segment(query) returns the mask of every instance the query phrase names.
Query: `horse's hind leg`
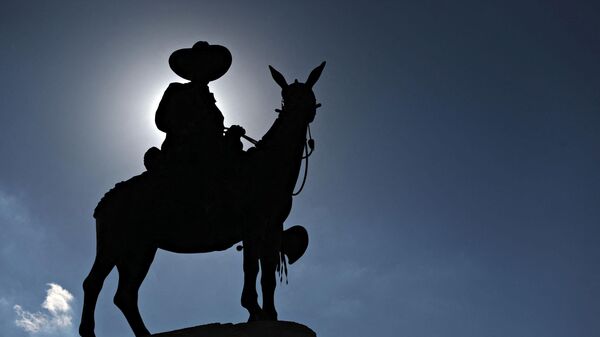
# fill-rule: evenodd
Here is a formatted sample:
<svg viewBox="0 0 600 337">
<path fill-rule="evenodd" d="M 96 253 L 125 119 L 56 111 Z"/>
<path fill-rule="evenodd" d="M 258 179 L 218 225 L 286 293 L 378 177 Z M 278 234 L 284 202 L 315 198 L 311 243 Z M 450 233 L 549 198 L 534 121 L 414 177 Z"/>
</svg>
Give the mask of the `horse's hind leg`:
<svg viewBox="0 0 600 337">
<path fill-rule="evenodd" d="M 84 296 L 82 315 L 79 330 L 80 337 L 95 337 L 94 330 L 95 325 L 94 318 L 95 306 L 104 281 L 114 266 L 114 263 L 105 259 L 101 256 L 97 255 L 91 270 L 89 274 L 83 282 Z"/>
<path fill-rule="evenodd" d="M 123 259 L 117 263 L 117 269 L 119 273 L 119 279 L 117 291 L 114 298 L 115 305 L 122 311 L 134 333 L 137 337 L 151 335 L 145 326 L 140 314 L 138 306 L 138 291 L 147 273 L 156 253 L 156 248 L 141 251 L 137 251 L 123 257 Z"/>
</svg>

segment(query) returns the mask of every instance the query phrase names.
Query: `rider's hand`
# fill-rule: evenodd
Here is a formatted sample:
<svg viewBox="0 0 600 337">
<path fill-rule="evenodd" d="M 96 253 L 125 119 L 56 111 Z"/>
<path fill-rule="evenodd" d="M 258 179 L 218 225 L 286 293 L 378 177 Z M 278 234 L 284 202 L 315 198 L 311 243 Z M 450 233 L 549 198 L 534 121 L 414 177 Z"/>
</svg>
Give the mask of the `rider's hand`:
<svg viewBox="0 0 600 337">
<path fill-rule="evenodd" d="M 238 138 L 244 135 L 245 135 L 245 129 L 242 127 L 238 125 L 233 125 L 228 129 L 227 134 L 228 135 Z"/>
</svg>

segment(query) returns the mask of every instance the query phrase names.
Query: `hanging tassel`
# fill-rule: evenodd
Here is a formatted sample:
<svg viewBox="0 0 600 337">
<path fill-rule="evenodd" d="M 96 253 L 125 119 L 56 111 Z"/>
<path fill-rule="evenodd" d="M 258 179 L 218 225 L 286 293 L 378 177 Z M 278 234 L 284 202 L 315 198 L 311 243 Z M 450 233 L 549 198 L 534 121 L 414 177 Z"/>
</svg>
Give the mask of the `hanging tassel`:
<svg viewBox="0 0 600 337">
<path fill-rule="evenodd" d="M 285 283 L 288 284 L 288 275 L 287 262 L 285 256 L 283 252 L 279 252 L 279 259 L 278 263 L 276 267 L 276 270 L 279 276 L 280 283 L 283 283 L 284 275 L 285 277 Z"/>
</svg>

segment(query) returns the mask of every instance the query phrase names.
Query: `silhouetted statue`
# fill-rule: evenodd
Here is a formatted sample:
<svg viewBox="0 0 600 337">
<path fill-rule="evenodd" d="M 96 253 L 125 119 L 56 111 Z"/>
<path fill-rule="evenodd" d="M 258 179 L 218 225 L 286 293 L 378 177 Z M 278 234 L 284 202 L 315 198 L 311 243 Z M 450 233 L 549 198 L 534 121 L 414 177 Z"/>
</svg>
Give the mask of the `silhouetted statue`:
<svg viewBox="0 0 600 337">
<path fill-rule="evenodd" d="M 278 71 L 269 66 L 273 78 L 282 89 L 282 105 L 277 120 L 255 147 L 244 153 L 238 143 L 244 129 L 232 127 L 223 137 L 223 119 L 206 84 L 222 76 L 229 67 L 232 58 L 226 48 L 199 42 L 193 48 L 175 51 L 170 58 L 171 69 L 191 83 L 169 85 L 156 114 L 156 125 L 168 134 L 160 150 L 153 148 L 144 156 L 148 171 L 118 184 L 104 196 L 96 208 L 97 248 L 95 261 L 84 283 L 84 301 L 79 332 L 82 337 L 94 336 L 94 313 L 97 299 L 104 280 L 116 265 L 120 281 L 113 301 L 122 311 L 136 336 L 149 335 L 140 315 L 137 303 L 139 290 L 158 248 L 179 253 L 201 253 L 225 250 L 242 241 L 244 280 L 241 303 L 249 312 L 249 321 L 264 320 L 277 320 L 274 298 L 277 272 L 287 272 L 285 256 L 291 265 L 302 256 L 308 244 L 308 234 L 302 226 L 295 226 L 283 231 L 283 223 L 291 211 L 293 190 L 299 175 L 302 160 L 309 155 L 308 146 L 313 147 L 311 138 L 307 143 L 306 134 L 318 107 L 312 88 L 323 70 L 325 62 L 313 70 L 305 83 L 288 83 Z M 262 309 L 258 304 L 256 286 L 259 264 L 262 271 L 261 282 L 263 298 Z"/>
</svg>

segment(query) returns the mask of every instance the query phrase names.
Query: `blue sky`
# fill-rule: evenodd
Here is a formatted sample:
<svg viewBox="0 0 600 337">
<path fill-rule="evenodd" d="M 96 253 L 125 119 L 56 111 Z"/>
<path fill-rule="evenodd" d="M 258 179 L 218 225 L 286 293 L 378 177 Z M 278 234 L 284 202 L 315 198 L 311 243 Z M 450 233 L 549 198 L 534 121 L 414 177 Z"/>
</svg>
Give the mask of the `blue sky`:
<svg viewBox="0 0 600 337">
<path fill-rule="evenodd" d="M 311 327 L 321 336 L 594 336 L 600 334 L 600 271 L 600 206 L 600 35 L 600 6 L 594 1 L 523 1 L 315 2 L 224 2 L 218 5 L 189 1 L 104 2 L 100 5 L 77 2 L 3 2 L 0 17 L 0 159 L 0 332 L 6 337 L 75 335 L 82 302 L 81 284 L 93 261 L 95 245 L 92 211 L 101 196 L 117 182 L 142 172 L 144 150 L 161 143 L 163 136 L 152 123 L 157 102 L 170 82 L 181 81 L 168 67 L 169 53 L 202 40 L 227 46 L 234 56 L 230 72 L 210 85 L 225 116 L 225 124 L 241 124 L 253 138 L 260 137 L 271 124 L 280 101 L 279 90 L 267 71 L 270 63 L 289 79 L 305 80 L 310 70 L 326 59 L 327 65 L 314 91 L 322 105 L 311 128 L 317 143 L 307 184 L 285 225 L 301 224 L 308 229 L 311 240 L 306 256 L 290 268 L 289 284 L 278 286 L 276 298 L 280 319 L 298 321 Z M 150 331 L 157 332 L 213 322 L 242 322 L 248 317 L 239 303 L 242 284 L 242 255 L 232 249 L 224 252 L 199 255 L 158 254 L 140 292 L 140 309 Z M 97 314 L 97 336 L 132 336 L 124 318 L 112 302 L 117 280 L 113 271 L 100 295 Z"/>
</svg>

